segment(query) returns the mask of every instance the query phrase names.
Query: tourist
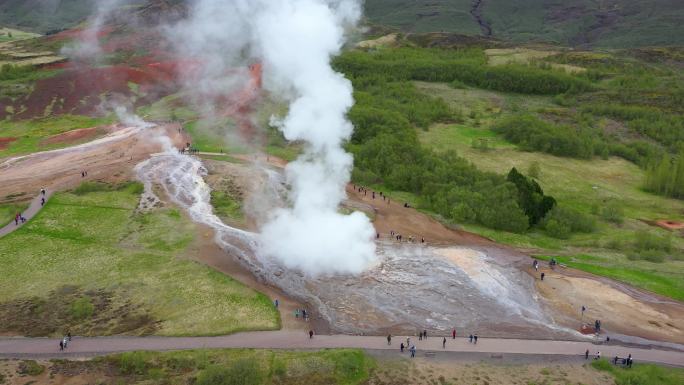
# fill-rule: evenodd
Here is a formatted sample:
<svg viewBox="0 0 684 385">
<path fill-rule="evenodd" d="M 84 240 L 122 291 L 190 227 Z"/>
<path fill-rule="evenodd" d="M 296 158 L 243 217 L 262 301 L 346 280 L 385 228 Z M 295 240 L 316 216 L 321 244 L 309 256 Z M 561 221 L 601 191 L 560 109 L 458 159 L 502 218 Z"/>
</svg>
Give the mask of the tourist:
<svg viewBox="0 0 684 385">
<path fill-rule="evenodd" d="M 456 337 L 456 331 L 455 327 L 452 331 L 452 339 L 455 339 Z"/>
<path fill-rule="evenodd" d="M 403 341 L 400 345 L 400 352 L 403 353 L 404 351 L 404 345 Z"/>
<path fill-rule="evenodd" d="M 71 334 L 70 331 L 67 331 L 67 338 L 69 342 L 72 340 Z"/>
<path fill-rule="evenodd" d="M 298 319 L 299 317 L 299 309 L 296 309 L 294 313 L 295 314 L 295 318 Z"/>
<path fill-rule="evenodd" d="M 45 202 L 45 198 L 43 198 L 45 197 L 41 198 L 41 206 L 44 206 Z"/>
<path fill-rule="evenodd" d="M 68 345 L 68 341 L 66 336 L 64 337 L 63 338 L 63 343 L 64 349 L 67 349 Z"/>
<path fill-rule="evenodd" d="M 619 358 L 617 355 L 614 357 L 613 363 L 614 365 L 618 365 L 617 364 Z"/>
<path fill-rule="evenodd" d="M 312 339 L 314 334 L 313 330 L 311 330 L 310 329 L 309 334 L 310 339 Z"/>
<path fill-rule="evenodd" d="M 274 300 L 274 305 L 277 310 L 279 306 L 279 300 L 277 299 Z"/>
<path fill-rule="evenodd" d="M 406 342 L 406 347 L 408 348 L 410 345 L 410 337 L 407 337 Z"/>
<path fill-rule="evenodd" d="M 543 281 L 545 276 L 545 274 L 543 271 L 541 274 L 541 281 Z"/>
<path fill-rule="evenodd" d="M 595 358 L 595 360 L 601 359 L 600 358 L 600 351 L 597 351 Z"/>
<path fill-rule="evenodd" d="M 445 349 L 447 339 L 446 338 L 445 336 L 443 339 L 443 349 Z"/>
<path fill-rule="evenodd" d="M 46 195 L 46 191 L 43 187 L 41 190 L 41 195 L 45 196 Z"/>
<path fill-rule="evenodd" d="M 586 361 L 589 357 L 589 350 L 588 348 L 585 352 L 585 359 Z"/>
<path fill-rule="evenodd" d="M 392 338 L 390 333 L 387 337 L 387 341 L 388 345 L 391 345 L 391 340 Z"/>
<path fill-rule="evenodd" d="M 474 344 L 477 344 L 478 338 L 478 336 L 476 335 L 473 336 Z"/>
<path fill-rule="evenodd" d="M 19 222 L 20 215 L 18 212 L 15 216 L 15 225 L 18 226 Z"/>
<path fill-rule="evenodd" d="M 425 329 L 423 332 L 424 339 L 427 339 L 427 332 Z"/>
<path fill-rule="evenodd" d="M 422 332 L 419 332 L 419 341 L 422 340 L 423 335 Z"/>
<path fill-rule="evenodd" d="M 410 350 L 411 354 L 411 358 L 415 358 L 416 348 L 414 344 L 413 346 L 411 346 Z"/>
<path fill-rule="evenodd" d="M 472 333 L 469 337 L 469 343 L 472 343 L 473 341 L 473 337 Z"/>
<path fill-rule="evenodd" d="M 60 340 L 59 343 L 60 351 L 63 351 L 64 349 L 64 345 L 63 340 Z"/>
<path fill-rule="evenodd" d="M 631 354 L 629 354 L 627 359 L 626 360 L 626 366 L 630 368 L 632 367 L 632 363 L 633 361 Z"/>
</svg>

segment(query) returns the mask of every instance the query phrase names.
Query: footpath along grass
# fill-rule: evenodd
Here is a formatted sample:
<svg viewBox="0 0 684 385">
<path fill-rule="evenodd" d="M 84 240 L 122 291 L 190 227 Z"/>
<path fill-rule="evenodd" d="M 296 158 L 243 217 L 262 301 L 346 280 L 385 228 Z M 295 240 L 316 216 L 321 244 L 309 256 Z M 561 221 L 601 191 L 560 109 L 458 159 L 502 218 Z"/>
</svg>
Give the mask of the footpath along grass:
<svg viewBox="0 0 684 385">
<path fill-rule="evenodd" d="M 0 228 L 4 227 L 4 226 L 13 221 L 17 213 L 21 213 L 28 208 L 28 203 L 19 203 L 15 204 L 13 203 L 11 204 L 4 204 L 0 205 Z"/>
<path fill-rule="evenodd" d="M 45 298 L 65 285 L 74 285 L 85 290 L 105 290 L 115 293 L 115 298 L 126 298 L 147 311 L 159 323 L 155 333 L 162 335 L 215 335 L 247 330 L 270 330 L 279 328 L 279 316 L 268 298 L 222 274 L 202 265 L 183 258 L 183 253 L 193 239 L 194 226 L 175 209 L 160 209 L 148 214 L 134 213 L 138 200 L 139 184 L 130 184 L 118 189 L 102 191 L 92 188 L 81 189 L 82 195 L 63 193 L 55 195 L 38 215 L 24 227 L 0 240 L 0 264 L 3 278 L 0 282 L 0 306 L 3 302 L 32 297 Z"/>
<path fill-rule="evenodd" d="M 610 373 L 615 379 L 615 385 L 679 385 L 684 384 L 684 369 L 659 366 L 655 365 L 638 363 L 634 364 L 632 368 L 625 368 L 614 365 L 606 359 L 602 359 L 597 361 L 592 362 L 591 366 L 598 370 Z"/>
</svg>

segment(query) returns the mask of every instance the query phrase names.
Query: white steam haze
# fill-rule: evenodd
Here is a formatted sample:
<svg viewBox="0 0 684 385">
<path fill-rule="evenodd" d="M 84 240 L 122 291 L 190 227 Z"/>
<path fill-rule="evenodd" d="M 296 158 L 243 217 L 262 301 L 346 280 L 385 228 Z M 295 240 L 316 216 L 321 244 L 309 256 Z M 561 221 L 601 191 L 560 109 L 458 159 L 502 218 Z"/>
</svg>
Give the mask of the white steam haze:
<svg viewBox="0 0 684 385">
<path fill-rule="evenodd" d="M 358 212 L 347 215 L 339 213 L 339 206 L 345 197 L 345 185 L 349 182 L 353 159 L 341 146 L 350 137 L 354 128 L 345 116 L 353 104 L 351 82 L 331 68 L 330 61 L 344 45 L 346 28 L 360 20 L 361 8 L 357 0 L 195 0 L 191 5 L 189 18 L 175 27 L 172 39 L 184 54 L 208 59 L 206 72 L 225 75 L 239 62 L 260 61 L 264 69 L 264 87 L 271 95 L 289 102 L 289 111 L 286 117 L 272 119 L 288 140 L 305 143 L 304 154 L 286 167 L 286 178 L 290 187 L 289 206 L 275 210 L 267 223 L 262 226 L 260 240 L 262 254 L 279 259 L 286 267 L 298 269 L 309 275 L 344 273 L 359 274 L 375 261 L 374 230 L 367 216 Z M 207 87 L 201 82 L 196 82 L 198 88 Z"/>
<path fill-rule="evenodd" d="M 99 0 L 96 2 L 95 13 L 88 19 L 86 28 L 80 33 L 75 45 L 69 45 L 62 48 L 61 53 L 69 58 L 77 60 L 96 60 L 101 58 L 103 52 L 99 40 L 99 35 L 105 23 L 107 17 L 118 7 L 131 2 L 133 0 Z"/>
</svg>

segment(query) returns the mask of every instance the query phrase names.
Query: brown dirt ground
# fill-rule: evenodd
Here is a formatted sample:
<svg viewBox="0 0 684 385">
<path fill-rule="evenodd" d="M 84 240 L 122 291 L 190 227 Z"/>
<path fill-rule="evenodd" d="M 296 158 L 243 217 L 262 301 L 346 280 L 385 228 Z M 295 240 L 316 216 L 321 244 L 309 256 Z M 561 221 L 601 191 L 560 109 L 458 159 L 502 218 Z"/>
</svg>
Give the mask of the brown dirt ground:
<svg viewBox="0 0 684 385">
<path fill-rule="evenodd" d="M 18 138 L 6 137 L 0 137 L 0 150 L 3 150 L 7 148 L 11 142 L 18 140 L 16 139 Z"/>
<path fill-rule="evenodd" d="M 16 195 L 24 193 L 34 196 L 42 188 L 47 188 L 53 191 L 65 190 L 77 187 L 83 180 L 80 173 L 85 170 L 89 173 L 85 179 L 91 181 L 95 180 L 115 183 L 133 179 L 133 167 L 139 162 L 148 158 L 150 154 L 161 151 L 161 145 L 155 140 L 154 130 L 158 129 L 166 133 L 179 148 L 188 140 L 178 129 L 179 125 L 167 124 L 146 132 L 127 136 L 119 135 L 128 128 L 121 125 L 114 127 L 105 138 L 114 138 L 100 146 L 83 147 L 77 151 L 52 151 L 33 154 L 19 159 L 9 164 L 10 159 L 0 163 L 0 196 Z"/>
<path fill-rule="evenodd" d="M 612 332 L 655 340 L 684 344 L 684 304 L 614 282 L 610 280 L 572 269 L 557 267 L 554 271 L 543 266 L 539 271 L 545 273 L 544 282 L 537 278 L 536 283 L 537 289 L 544 299 L 562 318 L 556 317 L 558 321 L 579 331 L 583 323 L 593 324 L 594 320 L 598 319 L 602 320 L 603 339 Z M 584 305 L 588 309 L 582 319 L 580 309 Z M 535 277 L 539 276 L 531 267 L 526 271 Z"/>
<path fill-rule="evenodd" d="M 93 139 L 100 134 L 106 131 L 101 128 L 97 127 L 90 128 L 85 128 L 81 129 L 73 130 L 49 137 L 41 141 L 40 146 L 47 146 L 57 144 L 72 144 L 81 143 Z"/>
</svg>

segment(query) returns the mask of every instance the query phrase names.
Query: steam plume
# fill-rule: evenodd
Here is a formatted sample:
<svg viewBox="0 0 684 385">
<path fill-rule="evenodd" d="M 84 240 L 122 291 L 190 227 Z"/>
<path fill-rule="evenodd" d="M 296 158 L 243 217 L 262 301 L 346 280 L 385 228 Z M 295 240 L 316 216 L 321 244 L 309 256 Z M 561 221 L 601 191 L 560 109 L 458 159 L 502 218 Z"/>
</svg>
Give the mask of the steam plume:
<svg viewBox="0 0 684 385">
<path fill-rule="evenodd" d="M 359 273 L 375 260 L 375 248 L 372 238 L 375 233 L 368 219 L 361 213 L 343 215 L 338 212 L 339 203 L 345 198 L 344 188 L 350 177 L 353 159 L 341 147 L 354 130 L 345 115 L 353 103 L 351 83 L 330 67 L 330 58 L 339 52 L 345 40 L 345 27 L 357 23 L 361 14 L 358 2 L 353 0 L 196 0 L 192 6 L 189 19 L 178 26 L 175 39 L 181 47 L 210 58 L 208 71 L 214 74 L 225 74 L 233 63 L 248 61 L 261 61 L 264 66 L 264 88 L 290 104 L 289 113 L 284 118 L 273 120 L 288 140 L 305 142 L 304 154 L 286 168 L 286 176 L 291 189 L 289 207 L 277 210 L 262 228 L 261 241 L 263 253 L 281 260 L 287 267 L 296 268 L 313 275 L 332 273 Z M 214 57 L 217 52 L 223 56 Z"/>
</svg>

